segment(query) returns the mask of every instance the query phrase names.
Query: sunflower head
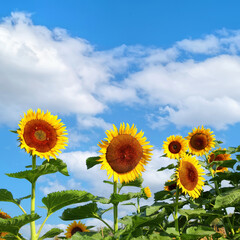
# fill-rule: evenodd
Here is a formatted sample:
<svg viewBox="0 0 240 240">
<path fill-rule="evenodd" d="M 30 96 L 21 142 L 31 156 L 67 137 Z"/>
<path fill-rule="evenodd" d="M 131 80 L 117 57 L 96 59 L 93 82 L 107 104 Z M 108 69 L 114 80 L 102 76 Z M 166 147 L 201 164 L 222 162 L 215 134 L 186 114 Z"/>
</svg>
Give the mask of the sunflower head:
<svg viewBox="0 0 240 240">
<path fill-rule="evenodd" d="M 208 158 L 208 162 L 210 163 L 214 161 L 222 161 L 231 160 L 231 156 L 230 154 L 222 153 L 217 154 L 219 150 L 226 151 L 226 149 L 222 149 L 220 148 L 216 150 L 211 153 Z M 215 172 L 224 172 L 228 170 L 228 168 L 219 166 L 219 168 L 218 166 Z"/>
<path fill-rule="evenodd" d="M 170 191 L 175 190 L 177 186 L 176 181 L 177 180 L 168 180 L 167 184 L 165 184 L 164 189 L 166 191 Z"/>
<path fill-rule="evenodd" d="M 25 149 L 27 153 L 29 153 L 32 155 L 36 155 L 42 158 L 46 158 L 48 161 L 50 156 L 56 159 L 56 155 L 61 153 L 60 149 L 64 149 L 67 145 L 68 139 L 65 135 L 66 135 L 66 128 L 61 121 L 61 119 L 57 119 L 57 116 L 53 116 L 50 112 L 43 113 L 45 112 L 39 109 L 36 112 L 31 109 L 24 115 L 19 124 L 19 128 L 17 131 L 18 135 L 18 139 L 20 143 L 20 147 Z"/>
<path fill-rule="evenodd" d="M 189 133 L 187 137 L 189 148 L 189 152 L 198 156 L 202 156 L 203 154 L 208 153 L 215 145 L 214 139 L 215 140 L 212 130 L 211 132 L 210 129 L 205 129 L 202 125 L 202 128 L 198 127 L 198 128 L 193 129 L 193 131 Z"/>
<path fill-rule="evenodd" d="M 188 146 L 187 145 L 187 141 L 181 136 L 176 136 L 172 135 L 166 139 L 168 140 L 164 142 L 163 146 L 164 152 L 167 156 L 169 158 L 174 159 L 178 159 L 183 155 L 184 155 L 187 150 Z"/>
<path fill-rule="evenodd" d="M 66 238 L 70 238 L 77 232 L 89 232 L 89 231 L 85 225 L 79 221 L 78 224 L 75 220 L 73 223 L 69 224 L 66 230 L 68 231 L 65 234 Z"/>
<path fill-rule="evenodd" d="M 107 130 L 106 133 L 107 136 L 106 141 L 102 141 L 97 145 L 101 148 L 99 152 L 102 153 L 99 160 L 101 163 L 101 169 L 106 169 L 110 179 L 113 176 L 115 182 L 118 182 L 118 178 L 122 184 L 122 182 L 127 182 L 135 180 L 144 170 L 144 166 L 150 161 L 152 153 L 152 146 L 146 141 L 146 137 L 143 137 L 144 133 L 141 131 L 137 134 L 137 129 L 133 124 L 131 128 L 128 123 L 125 125 L 124 123 L 120 125 L 119 131 L 115 125 L 113 125 L 113 130 Z"/>
<path fill-rule="evenodd" d="M 151 197 L 151 191 L 149 187 L 148 186 L 143 189 L 144 193 L 148 199 L 149 198 Z"/>
<path fill-rule="evenodd" d="M 185 155 L 180 161 L 178 169 L 176 170 L 176 174 L 177 184 L 183 193 L 188 193 L 188 195 L 194 198 L 198 198 L 200 195 L 200 189 L 201 191 L 204 184 L 202 175 L 204 175 L 204 172 L 197 160 L 196 158 L 189 155 Z"/>
<path fill-rule="evenodd" d="M 8 214 L 0 210 L 0 218 L 5 219 L 11 218 Z M 2 238 L 4 237 L 9 233 L 7 232 L 0 232 L 0 240 L 4 240 L 6 238 Z"/>
</svg>

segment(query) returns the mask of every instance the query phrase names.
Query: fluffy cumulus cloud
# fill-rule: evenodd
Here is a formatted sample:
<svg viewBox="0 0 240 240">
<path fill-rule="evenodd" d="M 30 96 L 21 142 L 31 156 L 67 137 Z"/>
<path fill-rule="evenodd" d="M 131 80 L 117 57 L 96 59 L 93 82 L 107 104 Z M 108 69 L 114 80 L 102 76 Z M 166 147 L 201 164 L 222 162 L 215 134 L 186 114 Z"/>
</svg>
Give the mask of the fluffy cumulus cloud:
<svg viewBox="0 0 240 240">
<path fill-rule="evenodd" d="M 165 127 L 170 123 L 180 126 L 190 126 L 204 124 L 219 129 L 225 128 L 240 121 L 240 97 L 238 93 L 240 73 L 240 31 L 230 31 L 225 29 L 202 37 L 198 39 L 183 39 L 166 49 L 140 46 L 118 46 L 112 49 L 103 51 L 97 50 L 85 39 L 72 37 L 63 29 L 58 28 L 51 30 L 44 26 L 35 25 L 31 20 L 31 16 L 23 13 L 16 12 L 2 20 L 0 24 L 0 112 L 1 116 L 0 123 L 10 124 L 16 122 L 21 114 L 29 108 L 39 108 L 48 109 L 56 113 L 73 114 L 82 123 L 78 125 L 85 128 L 95 127 L 108 129 L 110 125 L 104 118 L 105 111 L 115 106 L 120 107 L 127 104 L 130 108 L 134 108 L 134 104 L 143 105 L 160 109 L 158 113 L 147 117 L 149 118 L 153 127 Z M 75 142 L 80 140 L 75 135 Z"/>
</svg>

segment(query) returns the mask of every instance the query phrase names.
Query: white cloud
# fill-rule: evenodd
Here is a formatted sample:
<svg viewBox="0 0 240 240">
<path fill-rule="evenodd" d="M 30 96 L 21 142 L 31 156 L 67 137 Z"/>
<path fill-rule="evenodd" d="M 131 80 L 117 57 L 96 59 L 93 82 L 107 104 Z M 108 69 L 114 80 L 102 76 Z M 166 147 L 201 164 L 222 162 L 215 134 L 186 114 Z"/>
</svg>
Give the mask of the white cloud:
<svg viewBox="0 0 240 240">
<path fill-rule="evenodd" d="M 59 180 L 54 180 L 56 181 L 50 181 L 46 182 L 48 183 L 48 186 L 41 186 L 40 189 L 43 193 L 45 195 L 46 195 L 53 192 L 61 191 L 66 190 L 66 187 L 62 185 L 57 181 Z"/>
</svg>

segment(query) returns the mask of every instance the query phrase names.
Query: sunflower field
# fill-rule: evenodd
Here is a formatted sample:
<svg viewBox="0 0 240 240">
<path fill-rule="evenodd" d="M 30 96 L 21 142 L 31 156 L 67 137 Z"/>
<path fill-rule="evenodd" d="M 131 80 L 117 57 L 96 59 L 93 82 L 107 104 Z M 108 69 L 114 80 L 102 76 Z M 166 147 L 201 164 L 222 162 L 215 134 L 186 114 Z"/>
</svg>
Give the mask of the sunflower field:
<svg viewBox="0 0 240 240">
<path fill-rule="evenodd" d="M 26 224 L 30 224 L 31 240 L 54 239 L 102 239 L 111 240 L 116 239 L 123 240 L 184 239 L 188 240 L 201 239 L 240 239 L 240 147 L 221 148 L 222 142 L 218 141 L 212 131 L 202 126 L 195 128 L 185 136 L 173 135 L 166 138 L 162 145 L 164 155 L 159 157 L 164 160 L 173 159 L 174 163 L 156 170 L 161 178 L 161 172 L 168 170 L 173 170 L 173 175 L 158 192 L 152 193 L 149 187 L 144 187 L 144 181 L 142 174 L 146 166 L 151 160 L 153 147 L 144 135 L 144 131 L 138 131 L 136 126 L 122 123 L 118 129 L 114 124 L 112 129 L 106 131 L 106 138 L 98 143 L 99 155 L 86 159 L 87 169 L 100 165 L 102 170 L 106 170 L 108 180 L 104 181 L 105 187 L 112 189 L 111 197 L 97 196 L 89 192 L 78 190 L 68 190 L 50 193 L 42 199 L 43 207 L 46 211 L 46 215 L 43 219 L 40 228 L 36 229 L 35 221 L 41 218 L 36 211 L 36 181 L 41 176 L 58 172 L 66 176 L 69 175 L 66 164 L 56 156 L 67 147 L 68 140 L 66 127 L 58 117 L 52 115 L 49 111 L 45 112 L 39 109 L 35 112 L 31 109 L 21 118 L 17 131 L 11 131 L 17 134 L 20 148 L 25 150 L 31 156 L 32 164 L 22 171 L 15 173 L 7 173 L 8 177 L 28 180 L 30 184 L 29 195 L 16 198 L 8 189 L 0 189 L 0 200 L 18 206 L 23 214 L 19 216 L 10 216 L 1 208 L 0 213 L 0 239 L 26 239 L 20 233 L 21 228 Z M 61 229 L 54 228 L 45 233 L 41 234 L 43 228 L 49 217 L 57 211 L 62 209 L 61 221 L 71 221 L 65 232 Z M 97 219 L 106 225 L 98 231 L 91 230 L 95 226 L 87 226 L 80 221 L 90 218 Z M 135 212 L 119 218 L 119 210 L 122 205 L 130 205 L 135 207 Z M 110 226 L 104 219 L 103 215 L 108 212 L 112 212 L 114 225 Z M 140 200 L 154 197 L 154 203 L 150 205 L 141 205 Z M 135 192 L 121 193 L 122 189 L 130 186 L 139 189 Z M 26 211 L 22 206 L 22 201 L 29 201 L 30 212 Z M 224 185 L 222 181 L 229 181 L 228 186 Z M 37 166 L 37 158 L 42 163 Z"/>
</svg>

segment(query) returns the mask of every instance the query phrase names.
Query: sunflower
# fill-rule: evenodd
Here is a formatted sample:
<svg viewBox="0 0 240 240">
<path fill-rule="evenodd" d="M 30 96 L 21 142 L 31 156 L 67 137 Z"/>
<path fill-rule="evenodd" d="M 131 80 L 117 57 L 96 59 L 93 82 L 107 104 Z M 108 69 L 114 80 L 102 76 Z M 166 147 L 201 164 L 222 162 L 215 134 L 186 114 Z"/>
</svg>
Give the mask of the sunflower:
<svg viewBox="0 0 240 240">
<path fill-rule="evenodd" d="M 66 145 L 67 147 L 68 138 L 63 135 L 67 135 L 66 128 L 61 121 L 61 119 L 57 119 L 57 116 L 54 116 L 48 111 L 45 113 L 39 109 L 38 109 L 36 113 L 31 108 L 24 116 L 21 120 L 19 124 L 19 129 L 17 131 L 19 137 L 18 139 L 20 142 L 20 147 L 25 149 L 27 153 L 29 153 L 32 155 L 36 155 L 42 158 L 46 158 L 48 161 L 50 156 L 56 159 L 56 155 L 61 153 L 60 149 L 64 149 Z"/>
<path fill-rule="evenodd" d="M 137 134 L 137 129 L 134 125 L 130 128 L 129 124 L 121 123 L 119 131 L 115 125 L 113 125 L 113 130 L 107 130 L 106 132 L 107 138 L 104 138 L 108 141 L 102 141 L 97 145 L 101 148 L 99 152 L 102 153 L 99 160 L 101 163 L 101 169 L 106 169 L 110 179 L 113 176 L 115 182 L 118 182 L 118 178 L 122 184 L 122 182 L 127 182 L 135 180 L 144 170 L 144 166 L 150 161 L 151 157 L 152 146 L 146 141 L 146 137 L 143 137 L 144 133 L 141 131 Z"/>
<path fill-rule="evenodd" d="M 11 218 L 8 214 L 0 210 L 0 218 L 4 219 Z M 6 238 L 1 238 L 7 235 L 9 233 L 7 232 L 0 232 L 0 240 L 4 240 Z"/>
<path fill-rule="evenodd" d="M 178 168 L 176 171 L 177 184 L 181 189 L 184 194 L 188 193 L 190 197 L 197 198 L 200 196 L 200 189 L 201 191 L 204 184 L 202 175 L 204 175 L 203 170 L 198 162 L 198 160 L 190 155 L 185 155 L 183 159 L 181 160 Z"/>
<path fill-rule="evenodd" d="M 176 185 L 176 180 L 168 180 L 168 184 L 166 185 L 165 183 L 164 190 L 167 191 L 171 191 L 176 189 L 177 183 Z"/>
<path fill-rule="evenodd" d="M 151 196 L 151 191 L 149 187 L 146 187 L 143 189 L 145 194 L 147 198 L 150 198 Z"/>
<path fill-rule="evenodd" d="M 215 145 L 214 141 L 215 139 L 212 131 L 209 130 L 211 129 L 205 129 L 202 125 L 202 128 L 198 127 L 198 128 L 193 129 L 193 131 L 189 133 L 189 134 L 187 137 L 189 148 L 189 152 L 198 156 L 202 156 L 204 154 L 209 152 Z"/>
<path fill-rule="evenodd" d="M 186 152 L 188 147 L 187 145 L 187 141 L 181 136 L 176 135 L 178 136 L 171 135 L 171 136 L 167 138 L 167 141 L 164 141 L 163 147 L 164 151 L 168 158 L 174 159 L 178 159 Z"/>
<path fill-rule="evenodd" d="M 229 154 L 223 153 L 217 154 L 217 151 L 226 151 L 226 149 L 222 149 L 220 148 L 216 150 L 211 153 L 208 158 L 208 162 L 210 163 L 214 161 L 222 161 L 231 160 L 231 155 Z M 228 168 L 219 166 L 219 168 L 218 166 L 215 172 L 224 172 L 228 170 Z"/>
<path fill-rule="evenodd" d="M 73 223 L 69 224 L 66 230 L 67 230 L 67 233 L 65 233 L 66 238 L 70 238 L 77 232 L 89 232 L 89 231 L 85 225 L 79 221 L 78 224 L 75 220 Z"/>
</svg>

